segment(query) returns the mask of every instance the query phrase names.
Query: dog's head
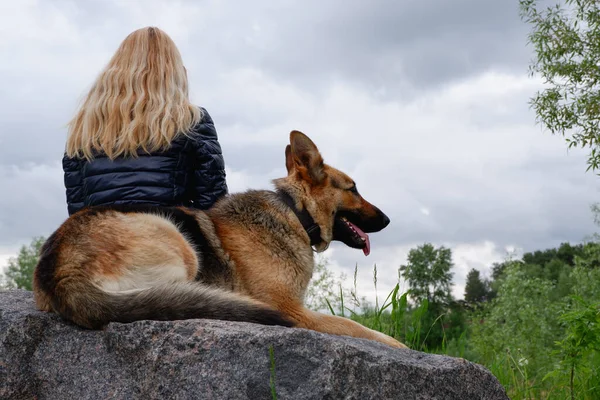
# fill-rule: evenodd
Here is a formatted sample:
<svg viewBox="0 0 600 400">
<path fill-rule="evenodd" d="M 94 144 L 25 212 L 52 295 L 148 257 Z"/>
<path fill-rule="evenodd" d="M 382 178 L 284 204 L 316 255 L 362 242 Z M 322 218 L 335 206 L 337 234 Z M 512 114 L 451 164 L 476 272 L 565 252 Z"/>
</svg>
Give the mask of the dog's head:
<svg viewBox="0 0 600 400">
<path fill-rule="evenodd" d="M 296 198 L 307 210 L 321 229 L 321 237 L 324 242 L 316 246 L 318 250 L 324 250 L 332 240 L 340 241 L 353 248 L 362 249 L 366 256 L 370 251 L 370 243 L 367 233 L 377 232 L 385 228 L 389 224 L 390 220 L 383 212 L 363 198 L 359 192 L 355 183 L 348 175 L 324 163 L 322 156 L 314 143 L 304 134 L 298 131 L 292 131 L 290 135 L 290 144 L 286 146 L 285 155 L 288 174 L 287 178 L 275 181 L 276 185 L 285 186 L 294 192 Z"/>
</svg>

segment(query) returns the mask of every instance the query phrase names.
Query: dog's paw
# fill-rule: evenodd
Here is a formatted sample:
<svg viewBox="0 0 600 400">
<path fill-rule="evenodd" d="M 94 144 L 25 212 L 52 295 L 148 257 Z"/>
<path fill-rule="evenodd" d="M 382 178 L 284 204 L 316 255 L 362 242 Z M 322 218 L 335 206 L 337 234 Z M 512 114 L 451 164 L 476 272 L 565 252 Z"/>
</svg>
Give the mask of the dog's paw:
<svg viewBox="0 0 600 400">
<path fill-rule="evenodd" d="M 376 340 L 387 345 L 395 348 L 408 349 L 408 347 L 402 343 L 395 339 L 389 336 L 379 332 L 375 332 L 377 333 L 377 337 L 374 339 Z"/>
<path fill-rule="evenodd" d="M 387 343 L 385 343 L 393 347 L 403 349 L 409 349 L 408 346 L 407 346 L 400 342 L 390 337 L 391 341 Z"/>
</svg>

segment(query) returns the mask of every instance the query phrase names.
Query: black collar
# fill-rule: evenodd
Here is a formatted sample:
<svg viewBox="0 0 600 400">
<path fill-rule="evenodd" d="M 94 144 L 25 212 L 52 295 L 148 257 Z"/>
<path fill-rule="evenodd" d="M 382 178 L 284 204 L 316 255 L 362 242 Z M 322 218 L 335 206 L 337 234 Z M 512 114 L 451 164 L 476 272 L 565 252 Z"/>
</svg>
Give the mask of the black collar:
<svg viewBox="0 0 600 400">
<path fill-rule="evenodd" d="M 288 206 L 295 214 L 304 228 L 310 239 L 310 245 L 315 246 L 323 241 L 321 237 L 321 231 L 319 226 L 314 220 L 308 211 L 304 207 L 302 210 L 298 210 L 296 206 L 293 198 L 286 192 L 282 190 L 278 190 L 277 193 L 282 202 Z"/>
</svg>

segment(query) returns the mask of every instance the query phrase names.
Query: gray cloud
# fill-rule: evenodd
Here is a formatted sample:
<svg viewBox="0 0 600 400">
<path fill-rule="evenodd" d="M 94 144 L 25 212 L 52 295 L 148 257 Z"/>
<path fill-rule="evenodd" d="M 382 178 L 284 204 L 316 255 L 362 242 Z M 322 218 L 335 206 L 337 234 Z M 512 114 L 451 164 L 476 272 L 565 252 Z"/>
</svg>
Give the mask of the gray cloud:
<svg viewBox="0 0 600 400">
<path fill-rule="evenodd" d="M 518 3 L 492 0 L 430 1 L 400 1 L 378 0 L 367 2 L 305 2 L 303 8 L 291 3 L 271 11 L 265 16 L 256 18 L 256 25 L 262 29 L 254 33 L 256 45 L 247 62 L 255 64 L 283 79 L 297 78 L 300 82 L 321 82 L 332 77 L 354 80 L 374 89 L 388 88 L 390 97 L 402 99 L 411 91 L 427 89 L 448 81 L 462 78 L 490 68 L 525 72 L 528 52 L 525 46 L 527 26 L 518 19 Z"/>
</svg>

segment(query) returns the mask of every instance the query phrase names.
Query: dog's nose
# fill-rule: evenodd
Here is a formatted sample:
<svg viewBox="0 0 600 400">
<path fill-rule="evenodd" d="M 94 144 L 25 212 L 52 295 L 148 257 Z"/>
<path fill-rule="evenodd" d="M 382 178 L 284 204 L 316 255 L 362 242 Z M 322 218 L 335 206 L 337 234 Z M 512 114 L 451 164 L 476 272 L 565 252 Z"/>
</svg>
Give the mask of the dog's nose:
<svg viewBox="0 0 600 400">
<path fill-rule="evenodd" d="M 383 226 L 384 228 L 389 225 L 390 221 L 389 217 L 386 216 L 388 215 L 383 214 Z"/>
</svg>

